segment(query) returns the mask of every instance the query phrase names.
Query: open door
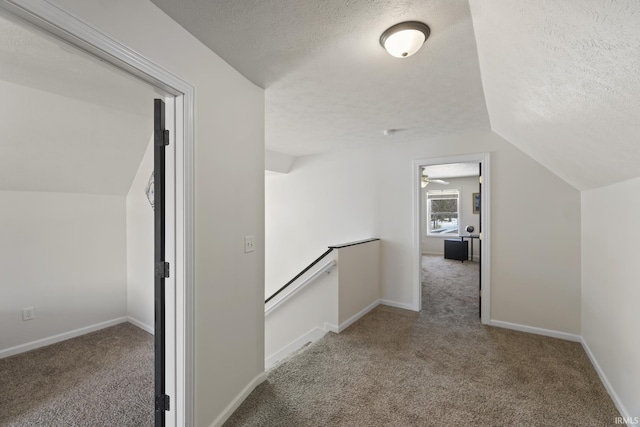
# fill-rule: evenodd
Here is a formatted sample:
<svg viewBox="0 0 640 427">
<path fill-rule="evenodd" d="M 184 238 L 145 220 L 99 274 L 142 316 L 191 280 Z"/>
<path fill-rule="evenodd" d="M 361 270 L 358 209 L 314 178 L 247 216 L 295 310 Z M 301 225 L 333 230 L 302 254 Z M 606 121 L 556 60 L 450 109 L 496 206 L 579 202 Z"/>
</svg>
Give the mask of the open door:
<svg viewBox="0 0 640 427">
<path fill-rule="evenodd" d="M 479 216 L 479 237 L 478 241 L 479 267 L 479 298 L 478 302 L 479 306 L 479 317 L 482 318 L 482 214 L 483 208 L 482 203 L 480 203 Z M 479 163 L 479 195 L 481 201 L 482 199 L 482 163 Z M 473 246 L 473 241 L 471 243 Z"/>
<path fill-rule="evenodd" d="M 169 410 L 170 399 L 165 390 L 165 345 L 165 302 L 166 298 L 165 285 L 165 278 L 169 278 L 169 263 L 165 261 L 165 193 L 166 189 L 165 182 L 165 148 L 169 141 L 169 131 L 165 129 L 165 102 L 160 99 L 154 99 L 154 106 L 154 250 L 155 275 L 154 284 L 154 308 L 155 314 L 154 329 L 155 371 L 155 427 L 165 427 L 165 412 Z"/>
</svg>

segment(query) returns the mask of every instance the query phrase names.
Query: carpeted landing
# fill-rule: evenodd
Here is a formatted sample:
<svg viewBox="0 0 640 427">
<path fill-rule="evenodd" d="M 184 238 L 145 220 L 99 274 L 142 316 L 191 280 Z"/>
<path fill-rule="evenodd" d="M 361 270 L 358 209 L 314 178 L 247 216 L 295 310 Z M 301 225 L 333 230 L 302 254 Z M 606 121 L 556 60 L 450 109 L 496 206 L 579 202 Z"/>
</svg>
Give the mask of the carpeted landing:
<svg viewBox="0 0 640 427">
<path fill-rule="evenodd" d="M 478 319 L 477 282 L 478 264 L 426 256 L 423 260 L 423 311 L 418 313 L 385 306 L 378 307 L 339 335 L 331 333 L 269 371 L 267 381 L 257 387 L 226 423 L 225 427 L 242 426 L 474 426 L 614 426 L 614 417 L 620 416 L 579 343 L 481 325 Z"/>
<path fill-rule="evenodd" d="M 128 323 L 123 323 L 115 326 L 25 353 L 0 360 L 0 426 L 34 426 L 133 427 L 152 426 L 154 421 L 154 348 L 152 335 Z"/>
</svg>

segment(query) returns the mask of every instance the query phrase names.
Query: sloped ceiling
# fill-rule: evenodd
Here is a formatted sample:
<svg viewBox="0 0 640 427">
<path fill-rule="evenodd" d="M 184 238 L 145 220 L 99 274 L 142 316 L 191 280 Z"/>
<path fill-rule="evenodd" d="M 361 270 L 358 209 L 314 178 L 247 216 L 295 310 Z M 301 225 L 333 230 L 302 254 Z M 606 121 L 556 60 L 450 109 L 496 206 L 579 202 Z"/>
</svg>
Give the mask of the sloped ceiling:
<svg viewBox="0 0 640 427">
<path fill-rule="evenodd" d="M 470 0 L 483 84 L 492 129 L 578 189 L 589 189 L 640 176 L 640 3 L 636 0 L 538 1 L 488 0 Z"/>
<path fill-rule="evenodd" d="M 154 89 L 22 23 L 0 14 L 0 135 L 0 190 L 58 192 L 117 195 L 126 195 L 153 133 L 153 98 L 157 95 Z"/>
<path fill-rule="evenodd" d="M 578 189 L 588 189 L 640 176 L 640 9 L 638 0 L 533 1 L 525 0 L 351 0 L 302 1 L 294 0 L 184 0 L 151 0 L 164 11 L 254 83 L 266 88 L 266 148 L 295 156 L 356 146 L 419 140 L 449 134 L 492 129 Z M 420 20 L 431 26 L 431 36 L 415 56 L 402 60 L 390 57 L 378 44 L 379 35 L 390 25 L 406 20 Z M 390 127 L 401 130 L 386 140 L 381 131 Z"/>
<path fill-rule="evenodd" d="M 265 138 L 267 149 L 296 156 L 381 143 L 395 143 L 444 135 L 490 129 L 481 83 L 471 16 L 467 0 L 388 0 L 333 0 L 311 1 L 287 0 L 190 0 L 179 2 L 171 0 L 151 0 L 235 68 L 256 84 L 265 88 L 266 117 Z M 383 31 L 394 24 L 407 20 L 423 21 L 431 27 L 431 36 L 417 55 L 404 59 L 393 58 L 380 46 L 379 39 Z M 390 128 L 399 129 L 392 137 L 384 137 L 383 131 Z"/>
</svg>

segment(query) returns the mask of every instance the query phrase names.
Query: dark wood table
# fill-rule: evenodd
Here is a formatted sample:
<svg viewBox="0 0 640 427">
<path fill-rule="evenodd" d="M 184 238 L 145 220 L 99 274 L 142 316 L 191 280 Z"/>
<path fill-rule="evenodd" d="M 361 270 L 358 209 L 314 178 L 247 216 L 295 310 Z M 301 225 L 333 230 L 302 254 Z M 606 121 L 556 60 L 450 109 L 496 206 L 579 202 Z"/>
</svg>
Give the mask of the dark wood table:
<svg viewBox="0 0 640 427">
<path fill-rule="evenodd" d="M 474 235 L 468 234 L 470 235 L 461 235 L 460 237 L 461 241 L 464 241 L 465 237 L 466 238 L 470 239 L 470 244 L 471 248 L 470 249 L 471 255 L 470 260 L 473 261 L 473 254 L 474 250 L 473 247 L 474 247 L 473 243 L 473 239 L 480 239 L 480 235 Z"/>
</svg>

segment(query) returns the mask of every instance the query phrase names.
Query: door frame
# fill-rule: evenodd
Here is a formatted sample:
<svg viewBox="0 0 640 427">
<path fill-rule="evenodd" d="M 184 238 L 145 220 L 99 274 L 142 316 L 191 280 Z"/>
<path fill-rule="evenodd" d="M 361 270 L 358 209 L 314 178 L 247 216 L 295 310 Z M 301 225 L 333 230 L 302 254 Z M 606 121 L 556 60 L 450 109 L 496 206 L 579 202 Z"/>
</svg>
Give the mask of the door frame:
<svg viewBox="0 0 640 427">
<path fill-rule="evenodd" d="M 411 174 L 413 194 L 413 235 L 414 239 L 413 262 L 413 284 L 412 309 L 420 312 L 422 305 L 422 294 L 421 243 L 424 225 L 421 216 L 422 191 L 420 183 L 423 167 L 442 164 L 459 163 L 480 163 L 483 183 L 481 195 L 481 222 L 482 236 L 481 243 L 482 247 L 481 266 L 482 300 L 482 311 L 481 320 L 482 324 L 489 324 L 491 317 L 490 305 L 491 287 L 490 273 L 491 257 L 490 230 L 490 153 L 478 153 L 472 154 L 413 160 Z"/>
<path fill-rule="evenodd" d="M 194 170 L 193 166 L 194 138 L 194 102 L 195 90 L 193 86 L 166 70 L 159 64 L 152 61 L 100 31 L 89 23 L 58 6 L 43 0 L 0 0 L 0 8 L 53 36 L 63 40 L 169 94 L 165 99 L 172 105 L 169 110 L 173 116 L 175 129 L 167 155 L 167 177 L 171 184 L 167 186 L 167 259 L 171 264 L 175 307 L 173 307 L 175 335 L 167 341 L 167 351 L 175 360 L 168 367 L 168 377 L 175 378 L 175 384 L 168 378 L 172 388 L 171 415 L 167 417 L 167 425 L 193 425 L 195 388 L 194 373 L 194 280 L 195 276 L 194 255 Z"/>
</svg>

